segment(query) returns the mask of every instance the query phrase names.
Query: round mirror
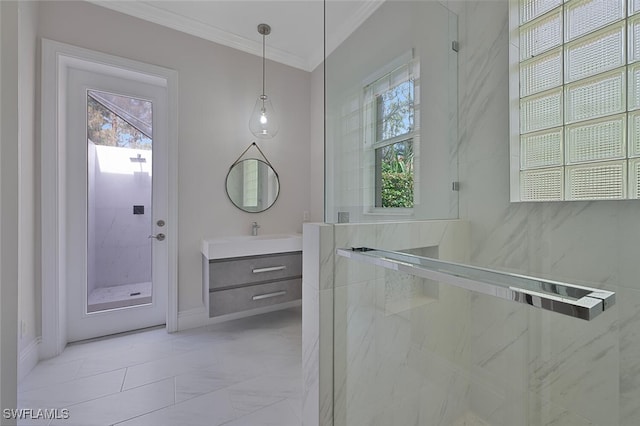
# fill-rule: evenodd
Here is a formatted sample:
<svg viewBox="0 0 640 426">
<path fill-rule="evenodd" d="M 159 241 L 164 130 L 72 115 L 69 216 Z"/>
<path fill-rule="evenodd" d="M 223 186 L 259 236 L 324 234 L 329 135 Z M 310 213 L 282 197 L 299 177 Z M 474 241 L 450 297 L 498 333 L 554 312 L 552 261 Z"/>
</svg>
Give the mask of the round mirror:
<svg viewBox="0 0 640 426">
<path fill-rule="evenodd" d="M 226 189 L 228 197 L 235 206 L 244 211 L 254 213 L 265 211 L 274 204 L 279 194 L 279 179 L 277 174 L 270 165 L 263 161 L 256 159 L 245 159 L 234 164 L 228 172 L 226 180 Z"/>
</svg>

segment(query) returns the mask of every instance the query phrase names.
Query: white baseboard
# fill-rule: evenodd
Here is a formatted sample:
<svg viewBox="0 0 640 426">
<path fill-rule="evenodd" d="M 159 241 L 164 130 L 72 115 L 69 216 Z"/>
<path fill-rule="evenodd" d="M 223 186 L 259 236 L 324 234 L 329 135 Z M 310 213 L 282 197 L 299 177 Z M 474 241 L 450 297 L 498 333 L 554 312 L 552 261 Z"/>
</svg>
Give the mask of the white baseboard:
<svg viewBox="0 0 640 426">
<path fill-rule="evenodd" d="M 184 311 L 178 311 L 178 324 L 177 331 L 181 331 L 202 326 L 207 325 L 206 321 L 208 317 L 206 308 L 203 306 Z"/>
<path fill-rule="evenodd" d="M 284 309 L 301 306 L 302 302 L 300 299 L 280 304 L 229 314 L 210 318 L 205 306 L 192 309 L 178 313 L 178 331 L 216 324 L 223 322 L 247 317 L 271 312 Z"/>
<path fill-rule="evenodd" d="M 36 366 L 39 360 L 39 347 L 42 340 L 41 337 L 37 337 L 29 343 L 24 350 L 20 352 L 18 362 L 18 383 Z"/>
</svg>

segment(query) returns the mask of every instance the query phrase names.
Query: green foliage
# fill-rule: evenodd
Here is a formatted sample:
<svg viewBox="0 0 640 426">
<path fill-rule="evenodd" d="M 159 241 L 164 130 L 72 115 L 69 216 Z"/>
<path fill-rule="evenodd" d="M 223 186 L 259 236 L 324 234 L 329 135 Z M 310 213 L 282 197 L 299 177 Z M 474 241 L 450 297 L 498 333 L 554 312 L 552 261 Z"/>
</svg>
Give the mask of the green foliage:
<svg viewBox="0 0 640 426">
<path fill-rule="evenodd" d="M 394 208 L 409 208 L 413 207 L 413 194 L 414 190 L 413 167 L 413 160 L 414 156 L 413 151 L 412 141 L 408 140 L 383 147 L 380 152 L 381 157 L 381 207 Z"/>
<path fill-rule="evenodd" d="M 390 172 L 382 172 L 382 207 L 409 208 L 413 207 L 413 177 L 411 174 Z"/>
</svg>

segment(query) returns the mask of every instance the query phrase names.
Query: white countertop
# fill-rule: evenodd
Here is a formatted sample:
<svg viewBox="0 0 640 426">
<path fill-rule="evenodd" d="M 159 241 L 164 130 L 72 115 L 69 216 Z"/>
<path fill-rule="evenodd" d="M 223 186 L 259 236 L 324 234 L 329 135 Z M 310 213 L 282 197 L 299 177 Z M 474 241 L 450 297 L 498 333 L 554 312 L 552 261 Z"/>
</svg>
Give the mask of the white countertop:
<svg viewBox="0 0 640 426">
<path fill-rule="evenodd" d="M 293 234 L 269 234 L 254 236 L 235 236 L 206 239 L 202 240 L 201 252 L 207 260 L 259 255 L 274 253 L 302 251 L 302 234 Z"/>
</svg>

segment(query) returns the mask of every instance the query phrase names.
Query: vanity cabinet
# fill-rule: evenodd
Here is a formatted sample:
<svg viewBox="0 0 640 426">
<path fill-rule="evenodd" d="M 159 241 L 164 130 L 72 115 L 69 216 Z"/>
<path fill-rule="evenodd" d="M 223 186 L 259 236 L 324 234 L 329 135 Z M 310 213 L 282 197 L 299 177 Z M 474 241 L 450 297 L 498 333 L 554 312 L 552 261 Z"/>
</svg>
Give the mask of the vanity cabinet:
<svg viewBox="0 0 640 426">
<path fill-rule="evenodd" d="M 290 252 L 231 258 L 209 260 L 208 268 L 209 284 L 209 316 L 213 317 L 246 311 L 276 305 L 301 299 L 302 295 L 302 252 Z"/>
<path fill-rule="evenodd" d="M 202 240 L 202 250 L 203 300 L 210 320 L 217 322 L 294 306 L 300 305 L 302 296 L 302 236 L 298 234 L 273 234 L 269 235 L 224 237 Z"/>
</svg>

